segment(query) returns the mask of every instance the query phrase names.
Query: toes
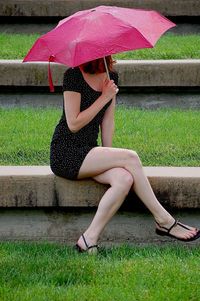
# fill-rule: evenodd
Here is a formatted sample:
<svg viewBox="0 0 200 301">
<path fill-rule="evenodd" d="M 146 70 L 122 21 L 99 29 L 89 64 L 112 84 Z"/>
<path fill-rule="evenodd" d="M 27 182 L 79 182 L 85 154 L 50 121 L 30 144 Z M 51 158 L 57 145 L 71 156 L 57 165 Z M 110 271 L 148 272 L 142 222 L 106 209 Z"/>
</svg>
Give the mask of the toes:
<svg viewBox="0 0 200 301">
<path fill-rule="evenodd" d="M 187 232 L 185 238 L 188 239 L 194 237 L 197 233 L 197 231 L 195 230 L 190 230 L 192 231 L 188 231 L 188 234 Z"/>
<path fill-rule="evenodd" d="M 175 225 L 177 226 L 173 228 L 175 229 L 172 229 L 173 233 L 173 235 L 174 235 L 180 238 L 185 239 L 189 239 L 193 237 L 197 234 L 197 230 L 195 228 L 187 226 L 188 225 L 181 224 L 185 227 L 188 227 L 189 229 L 189 230 L 182 227 L 180 226 L 182 225 Z"/>
</svg>

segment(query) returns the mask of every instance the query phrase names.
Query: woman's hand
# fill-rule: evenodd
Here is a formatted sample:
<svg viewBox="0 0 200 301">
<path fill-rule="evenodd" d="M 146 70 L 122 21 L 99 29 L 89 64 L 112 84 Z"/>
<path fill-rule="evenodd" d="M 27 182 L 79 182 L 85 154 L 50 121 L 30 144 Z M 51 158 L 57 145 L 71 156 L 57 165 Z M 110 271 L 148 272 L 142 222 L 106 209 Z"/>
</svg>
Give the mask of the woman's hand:
<svg viewBox="0 0 200 301">
<path fill-rule="evenodd" d="M 119 90 L 117 86 L 117 84 L 116 86 L 113 80 L 109 80 L 107 79 L 103 82 L 102 95 L 104 99 L 105 99 L 106 103 L 110 101 L 118 92 Z"/>
<path fill-rule="evenodd" d="M 69 91 L 64 91 L 64 101 L 65 113 L 67 121 L 68 126 L 71 131 L 71 132 L 75 133 L 77 132 L 91 121 L 105 105 L 107 103 L 112 99 L 113 99 L 116 94 L 118 91 L 118 89 L 113 80 L 108 80 L 108 79 L 103 83 L 103 87 L 101 96 L 88 108 L 82 111 L 80 111 L 81 98 L 81 94 L 77 92 Z"/>
</svg>

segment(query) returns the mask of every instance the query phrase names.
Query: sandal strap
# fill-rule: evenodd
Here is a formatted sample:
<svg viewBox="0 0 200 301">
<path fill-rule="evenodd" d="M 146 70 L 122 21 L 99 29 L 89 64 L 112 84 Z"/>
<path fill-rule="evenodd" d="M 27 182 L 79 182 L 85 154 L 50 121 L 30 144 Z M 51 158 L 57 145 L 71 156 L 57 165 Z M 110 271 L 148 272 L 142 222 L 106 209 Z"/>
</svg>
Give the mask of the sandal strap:
<svg viewBox="0 0 200 301">
<path fill-rule="evenodd" d="M 173 228 L 177 225 L 178 221 L 176 220 L 175 220 L 172 226 L 168 229 L 168 232 L 169 234 L 172 229 Z"/>
<path fill-rule="evenodd" d="M 99 246 L 100 245 L 92 245 L 88 247 L 88 250 L 93 248 L 97 248 L 98 250 Z"/>
<path fill-rule="evenodd" d="M 97 245 L 93 245 L 89 246 L 83 234 L 81 235 L 85 244 L 87 248 L 87 250 L 94 248 L 98 248 L 97 249 L 99 248 L 99 245 L 95 244 Z"/>
<path fill-rule="evenodd" d="M 190 229 L 184 225 L 177 221 L 177 225 L 182 226 L 180 227 L 184 228 L 188 230 L 192 230 Z"/>
<path fill-rule="evenodd" d="M 179 223 L 178 222 L 176 219 L 170 228 L 165 228 L 167 227 L 161 226 L 156 220 L 156 223 L 159 227 L 164 229 L 167 230 L 167 233 L 171 233 L 170 232 L 174 226 L 177 226 L 175 225 Z"/>
<path fill-rule="evenodd" d="M 83 234 L 81 235 L 85 244 L 88 250 L 89 248 L 89 247 Z"/>
<path fill-rule="evenodd" d="M 160 228 L 166 229 L 168 234 L 169 234 L 173 227 L 177 225 L 178 225 L 187 230 L 191 230 L 189 228 L 181 223 L 177 220 L 175 220 L 175 221 L 171 227 L 169 228 L 164 227 L 159 225 L 160 224 L 156 222 Z"/>
</svg>

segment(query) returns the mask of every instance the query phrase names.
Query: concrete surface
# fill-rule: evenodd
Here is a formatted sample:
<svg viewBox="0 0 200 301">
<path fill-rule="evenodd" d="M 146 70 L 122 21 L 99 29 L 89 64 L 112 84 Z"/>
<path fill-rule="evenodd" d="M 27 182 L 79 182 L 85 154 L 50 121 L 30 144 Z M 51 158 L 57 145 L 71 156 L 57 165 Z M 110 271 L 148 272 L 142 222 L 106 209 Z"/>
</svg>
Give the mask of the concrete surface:
<svg viewBox="0 0 200 301">
<path fill-rule="evenodd" d="M 141 92 L 136 91 L 124 92 L 119 92 L 117 96 L 117 105 L 123 105 L 133 107 L 149 109 L 170 108 L 193 109 L 200 109 L 200 92 L 192 92 L 187 90 L 181 92 L 167 91 L 166 93 L 162 92 L 155 92 L 144 91 L 143 87 Z M 63 104 L 63 99 L 62 90 L 60 93 L 32 92 L 28 93 L 28 90 L 27 93 L 20 92 L 12 93 L 4 92 L 0 93 L 0 107 L 10 108 L 17 107 L 39 107 L 44 108 L 49 107 L 62 108 Z"/>
<path fill-rule="evenodd" d="M 53 23 L 42 23 L 38 21 L 34 21 L 37 23 L 28 23 L 29 20 L 25 20 L 28 22 L 26 23 L 5 23 L 0 25 L 0 32 L 3 33 L 28 34 L 37 33 L 41 35 L 46 33 L 54 28 L 57 24 L 57 22 Z M 191 34 L 200 34 L 200 24 L 196 24 L 178 23 L 178 25 L 175 19 L 175 24 L 176 22 L 177 26 L 169 30 L 165 35 L 168 35 L 168 33 L 172 33 L 180 35 Z"/>
<path fill-rule="evenodd" d="M 0 167 L 0 207 L 39 207 L 43 206 L 47 207 L 56 206 L 56 198 L 54 186 L 54 175 L 50 172 L 48 173 L 44 172 L 43 168 L 33 168 L 19 167 L 20 172 L 15 172 L 17 168 L 8 167 Z M 9 168 L 10 172 L 7 172 Z"/>
<path fill-rule="evenodd" d="M 147 86 L 156 87 L 161 87 L 165 86 L 169 87 L 200 86 L 200 60 L 194 60 L 144 60 L 138 61 L 134 60 L 130 61 L 126 60 L 120 62 L 116 68 L 119 74 L 120 81 L 120 85 L 127 87 L 128 86 L 132 86 L 143 87 Z"/>
<path fill-rule="evenodd" d="M 200 87 L 200 59 L 188 59 L 186 60 L 119 60 L 115 67 L 119 74 L 119 86 L 122 87 Z M 0 86 L 5 86 L 35 87 L 33 86 L 41 87 L 48 86 L 48 63 L 24 63 L 20 60 L 0 60 Z M 63 65 L 53 63 L 51 66 L 54 85 L 57 86 L 62 86 L 63 74 L 67 67 Z"/>
<path fill-rule="evenodd" d="M 165 93 L 158 92 L 154 93 L 146 91 L 146 93 L 143 92 L 119 93 L 117 99 L 117 104 L 120 105 L 122 104 L 126 106 L 133 107 L 148 109 L 155 110 L 155 109 L 166 108 L 192 109 L 200 109 L 200 91 L 195 93 L 187 91 L 183 92 L 177 92 L 169 91 Z M 0 104 L 1 102 L 1 95 L 0 97 Z M 42 100 L 39 102 L 42 103 Z"/>
<path fill-rule="evenodd" d="M 197 0 L 162 0 L 164 1 L 156 0 L 135 0 L 131 1 L 127 0 L 121 1 L 123 0 L 85 0 L 81 1 L 67 0 L 48 0 L 50 1 L 43 0 L 37 1 L 37 5 L 34 0 L 0 0 L 0 16 L 28 16 L 26 17 L 42 16 L 49 17 L 54 16 L 58 16 L 62 17 L 67 16 L 75 12 L 80 10 L 92 8 L 101 5 L 110 5 L 127 7 L 132 8 L 138 8 L 153 9 L 158 11 L 168 16 L 200 16 L 200 2 Z"/>
<path fill-rule="evenodd" d="M 0 166 L 0 207 L 69 207 L 94 207 L 98 206 L 99 201 L 108 186 L 96 182 L 90 179 L 86 179 L 79 181 L 72 181 L 59 177 L 53 175 L 49 166 Z M 162 204 L 171 208 L 200 208 L 200 167 L 145 167 L 145 172 L 150 182 L 155 193 Z M 137 200 L 136 196 L 131 194 L 127 197 L 133 201 Z"/>
<path fill-rule="evenodd" d="M 50 209 L 39 209 L 35 210 L 30 208 L 26 209 L 20 208 L 22 209 L 0 209 L 0 240 L 3 241 L 21 240 L 32 241 L 47 241 L 60 242 L 69 245 L 74 245 L 80 235 L 89 225 L 94 215 L 95 211 L 94 209 L 86 210 L 75 209 L 75 210 L 66 209 L 62 208 L 62 210 Z M 105 246 L 114 245 L 123 243 L 144 245 L 149 244 L 182 244 L 189 246 L 196 245 L 200 245 L 200 239 L 196 241 L 188 243 L 180 242 L 174 240 L 167 237 L 162 237 L 155 234 L 155 225 L 152 216 L 148 213 L 142 213 L 137 211 L 133 212 L 128 212 L 120 209 L 110 222 L 106 227 L 100 240 L 100 245 Z M 200 228 L 200 211 L 186 211 L 177 211 L 172 213 L 174 217 L 178 218 L 180 221 Z"/>
</svg>

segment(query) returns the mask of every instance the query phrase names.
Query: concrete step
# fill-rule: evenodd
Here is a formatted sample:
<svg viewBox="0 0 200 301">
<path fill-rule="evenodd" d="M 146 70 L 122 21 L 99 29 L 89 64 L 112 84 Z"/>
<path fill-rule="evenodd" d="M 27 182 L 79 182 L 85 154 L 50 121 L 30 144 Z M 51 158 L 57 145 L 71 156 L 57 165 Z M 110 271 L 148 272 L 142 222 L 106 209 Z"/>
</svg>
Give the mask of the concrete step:
<svg viewBox="0 0 200 301">
<path fill-rule="evenodd" d="M 200 59 L 194 59 L 192 60 L 188 59 L 186 60 L 119 60 L 116 65 L 116 69 L 119 74 L 119 86 L 123 88 L 130 88 L 128 87 L 141 88 L 150 87 L 155 89 L 160 88 L 178 87 L 199 88 L 200 86 Z M 12 87 L 15 86 L 22 88 L 27 87 L 48 87 L 47 69 L 49 64 L 45 63 L 24 63 L 20 60 L 0 60 L 0 87 L 9 87 L 9 91 L 11 92 Z M 63 74 L 67 67 L 63 65 L 52 63 L 51 68 L 52 68 L 53 80 L 55 86 L 61 87 L 63 78 Z"/>
<path fill-rule="evenodd" d="M 91 179 L 86 179 L 78 181 L 71 181 L 54 175 L 48 166 L 0 166 L 0 207 L 13 207 L 17 208 L 26 207 L 82 207 L 86 208 L 91 207 L 96 207 L 108 187 L 107 185 L 100 184 Z M 200 208 L 200 167 L 145 167 L 144 169 L 146 174 L 149 179 L 154 191 L 161 203 L 167 207 L 177 209 Z M 139 203 L 135 195 L 132 193 L 127 197 L 133 201 L 127 202 L 137 207 Z"/>
<path fill-rule="evenodd" d="M 156 91 L 153 92 L 149 91 L 143 91 L 144 87 L 141 91 L 135 91 L 130 93 L 126 92 L 120 92 L 117 96 L 117 105 L 124 105 L 128 107 L 132 107 L 149 109 L 170 108 L 193 109 L 200 110 L 200 92 L 192 92 L 185 89 L 181 92 L 171 91 L 166 92 Z M 51 107 L 58 108 L 62 109 L 63 103 L 63 99 L 61 93 L 33 92 L 18 92 L 16 87 L 16 92 L 10 93 L 8 92 L 0 93 L 0 107 L 8 108 L 21 107 L 35 107 L 42 108 Z"/>
<path fill-rule="evenodd" d="M 17 240 L 32 241 L 44 241 L 64 243 L 68 245 L 74 245 L 81 233 L 84 232 L 91 222 L 96 210 L 95 209 L 85 210 L 78 208 L 74 209 L 66 208 L 59 209 L 53 208 L 46 209 L 42 208 L 33 209 L 29 208 L 8 208 L 10 209 L 0 208 L 0 241 L 13 241 Z M 152 217 L 149 213 L 143 213 L 139 211 L 130 212 L 121 210 L 119 210 L 106 227 L 100 239 L 100 245 L 105 246 L 118 245 L 124 243 L 142 245 L 147 245 L 151 244 L 156 245 L 164 244 L 167 245 L 171 244 L 193 246 L 200 246 L 200 239 L 189 243 L 179 242 L 164 236 L 162 237 L 155 234 L 155 224 Z M 174 217 L 187 224 L 200 228 L 200 211 L 185 211 L 184 210 L 171 212 Z"/>
<path fill-rule="evenodd" d="M 15 34 L 31 34 L 36 33 L 41 35 L 46 33 L 51 30 L 56 26 L 58 22 L 52 23 L 46 23 L 45 24 L 43 20 L 37 21 L 39 20 L 35 20 L 35 23 L 25 23 L 31 20 L 25 20 L 23 24 L 20 20 L 16 20 L 16 21 L 11 23 L 7 22 L 10 20 L 5 20 L 6 23 L 0 24 L 0 33 Z M 169 30 L 165 35 L 173 33 L 173 34 L 180 35 L 196 34 L 200 34 L 200 24 L 196 23 L 191 24 L 187 23 L 186 24 L 186 20 L 182 23 L 178 23 L 174 20 L 177 25 L 177 26 Z"/>
<path fill-rule="evenodd" d="M 108 187 L 91 180 L 71 181 L 66 179 L 54 176 L 48 166 L 0 166 L 0 240 L 10 240 L 53 241 L 65 243 L 70 245 L 75 243 L 77 239 L 89 225 L 94 215 L 100 199 Z M 169 208 L 172 215 L 184 223 L 200 228 L 200 168 L 192 168 L 182 167 L 178 168 L 168 167 L 145 167 L 145 171 L 157 196 L 165 208 Z M 102 245 L 114 245 L 123 243 L 143 245 L 148 244 L 177 244 L 181 243 L 173 240 L 167 237 L 160 237 L 155 234 L 155 226 L 152 217 L 146 208 L 142 207 L 137 204 L 138 200 L 135 195 L 131 193 L 119 211 L 107 226 L 101 238 Z M 200 240 L 189 243 L 191 245 L 200 245 Z"/>
<path fill-rule="evenodd" d="M 10 0 L 0 0 L 0 16 L 6 16 L 33 17 L 37 16 L 44 17 L 52 17 L 56 16 L 63 17 L 70 15 L 75 12 L 80 10 L 92 8 L 101 5 L 110 5 L 126 7 L 133 8 L 141 8 L 157 10 L 167 16 L 200 16 L 200 2 L 196 0 L 173 0 L 175 1 L 167 0 L 160 1 L 156 0 L 136 0 L 132 1 L 124 0 L 92 0 L 94 1 L 88 0 L 77 1 L 69 0 L 52 0 L 48 1 L 44 0 L 37 1 L 37 3 L 33 0 L 22 0 L 18 1 Z"/>
</svg>

